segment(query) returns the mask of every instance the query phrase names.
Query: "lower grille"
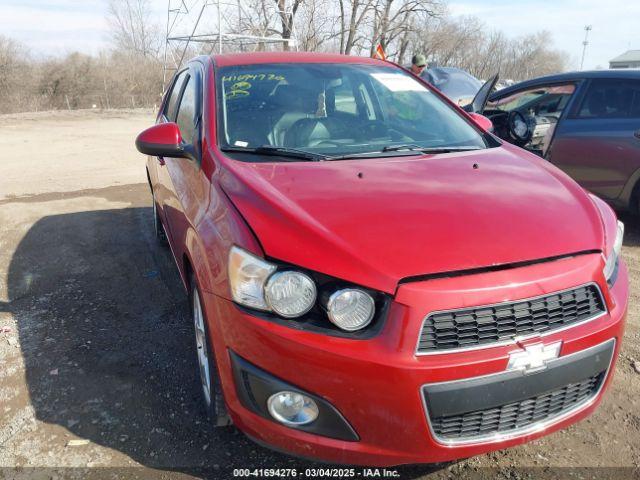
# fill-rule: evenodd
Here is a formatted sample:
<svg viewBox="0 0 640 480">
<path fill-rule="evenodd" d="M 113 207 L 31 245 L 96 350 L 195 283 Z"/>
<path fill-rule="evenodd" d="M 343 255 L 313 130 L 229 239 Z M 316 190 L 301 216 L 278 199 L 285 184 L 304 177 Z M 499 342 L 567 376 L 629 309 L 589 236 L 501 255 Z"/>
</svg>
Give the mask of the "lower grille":
<svg viewBox="0 0 640 480">
<path fill-rule="evenodd" d="M 448 445 L 491 441 L 510 436 L 525 435 L 574 413 L 592 401 L 599 395 L 611 365 L 615 350 L 615 338 L 592 347 L 547 361 L 544 369 L 526 373 L 521 370 L 512 370 L 481 376 L 422 385 L 422 392 L 425 410 L 435 440 Z"/>
<path fill-rule="evenodd" d="M 433 431 L 439 437 L 446 440 L 469 439 L 515 430 L 552 419 L 588 400 L 597 393 L 605 376 L 605 371 L 581 381 L 568 384 L 561 388 L 520 401 L 510 403 L 489 409 L 473 411 L 457 415 L 439 417 L 431 419 Z"/>
</svg>

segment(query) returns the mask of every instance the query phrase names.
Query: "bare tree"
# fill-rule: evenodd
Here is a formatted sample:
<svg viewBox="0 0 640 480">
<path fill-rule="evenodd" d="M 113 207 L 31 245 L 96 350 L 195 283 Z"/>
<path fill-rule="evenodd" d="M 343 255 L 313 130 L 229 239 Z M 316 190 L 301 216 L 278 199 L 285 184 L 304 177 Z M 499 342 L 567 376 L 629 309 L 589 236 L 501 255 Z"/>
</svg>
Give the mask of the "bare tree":
<svg viewBox="0 0 640 480">
<path fill-rule="evenodd" d="M 377 41 L 384 42 L 389 58 L 402 64 L 410 53 L 421 52 L 438 65 L 459 67 L 482 79 L 500 71 L 501 77 L 520 80 L 564 70 L 567 64 L 568 54 L 554 49 L 552 36 L 547 31 L 516 38 L 509 38 L 499 31 L 491 31 L 476 17 L 453 17 L 448 15 L 441 0 L 244 0 L 244 6 L 229 7 L 223 14 L 229 31 L 257 36 L 274 36 L 277 42 L 257 46 L 261 49 L 287 48 L 295 33 L 300 48 L 306 51 L 331 51 L 349 54 L 370 54 Z M 157 53 L 160 44 L 158 30 L 150 21 L 149 0 L 108 0 L 108 17 L 111 27 L 114 48 L 93 56 L 78 53 L 43 60 L 30 57 L 24 46 L 0 35 L 0 113 L 43 109 L 150 107 L 158 103 L 162 85 L 162 65 Z M 193 54 L 210 52 L 211 45 L 198 43 L 196 47 L 189 47 L 186 58 Z M 243 48 L 256 48 L 256 44 L 246 44 Z"/>
<path fill-rule="evenodd" d="M 160 50 L 161 40 L 159 27 L 151 21 L 150 0 L 108 0 L 107 9 L 107 18 L 110 28 L 110 35 L 115 48 L 126 52 L 138 54 L 144 57 L 157 57 Z"/>
<path fill-rule="evenodd" d="M 291 4 L 288 0 L 248 0 L 243 9 L 239 9 L 238 15 L 234 19 L 234 25 L 229 29 L 235 33 L 243 33 L 251 35 L 266 37 L 271 36 L 282 38 L 281 48 L 286 51 L 290 49 L 290 40 L 293 39 L 295 18 L 300 8 L 303 4 L 303 0 L 292 0 Z M 265 43 L 260 42 L 256 45 L 258 50 L 263 50 L 267 47 Z M 246 11 L 246 15 L 241 13 Z"/>
<path fill-rule="evenodd" d="M 22 58 L 24 49 L 19 43 L 9 38 L 0 35 L 0 95 L 6 95 L 13 87 L 17 81 L 20 67 L 24 62 Z"/>
<path fill-rule="evenodd" d="M 263 37 L 278 33 L 274 25 L 273 26 L 272 15 L 273 5 L 271 0 L 245 0 L 244 4 L 246 8 L 242 8 L 238 2 L 238 12 L 231 21 L 229 31 L 235 34 L 244 34 Z M 265 49 L 265 43 L 258 43 L 255 49 L 261 51 Z M 239 49 L 244 52 L 244 45 L 240 45 Z"/>
<path fill-rule="evenodd" d="M 305 0 L 297 14 L 296 27 L 296 37 L 299 43 L 299 48 L 303 51 L 319 51 L 325 49 L 329 41 L 336 36 L 335 29 L 335 19 L 330 11 L 331 7 L 331 0 Z"/>
<path fill-rule="evenodd" d="M 421 51 L 432 61 L 443 66 L 457 66 L 461 68 L 468 68 L 467 64 L 478 52 L 478 48 L 482 43 L 483 39 L 484 25 L 475 17 L 461 17 L 456 19 L 445 18 L 433 24 L 428 24 L 424 31 L 418 31 L 413 43 L 417 50 Z"/>
<path fill-rule="evenodd" d="M 283 39 L 283 48 L 286 52 L 290 48 L 289 41 L 291 39 L 293 31 L 293 26 L 296 14 L 303 0 L 293 0 L 291 6 L 289 7 L 287 0 L 275 0 L 278 10 L 278 14 L 280 18 L 281 28 L 280 34 Z"/>
<path fill-rule="evenodd" d="M 406 43 L 408 32 L 415 31 L 415 26 L 425 24 L 430 17 L 438 17 L 444 12 L 440 0 L 377 0 L 373 7 L 374 18 L 373 25 L 373 36 L 370 51 L 372 55 L 378 43 L 385 45 L 388 56 L 395 57 L 402 51 L 402 58 L 406 49 Z"/>
<path fill-rule="evenodd" d="M 339 0 L 341 29 L 340 34 L 340 53 L 350 55 L 353 51 L 366 37 L 365 29 L 364 29 L 375 0 Z"/>
<path fill-rule="evenodd" d="M 413 45 L 415 50 L 423 52 L 430 61 L 440 66 L 451 66 L 460 68 L 468 71 L 478 78 L 485 79 L 495 73 L 500 73 L 501 77 L 517 80 L 522 80 L 549 73 L 563 71 L 566 67 L 568 57 L 566 53 L 557 51 L 552 48 L 553 42 L 549 33 L 543 31 L 533 35 L 515 38 L 507 38 L 501 31 L 491 31 L 475 16 L 457 18 L 443 17 L 426 23 L 414 33 L 410 34 L 407 43 Z"/>
</svg>

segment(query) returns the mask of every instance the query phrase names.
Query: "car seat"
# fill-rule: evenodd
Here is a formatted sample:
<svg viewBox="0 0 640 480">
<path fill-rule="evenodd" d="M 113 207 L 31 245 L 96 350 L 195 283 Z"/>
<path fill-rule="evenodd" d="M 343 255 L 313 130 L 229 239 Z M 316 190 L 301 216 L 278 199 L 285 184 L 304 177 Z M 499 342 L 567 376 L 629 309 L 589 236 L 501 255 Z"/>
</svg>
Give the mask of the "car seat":
<svg viewBox="0 0 640 480">
<path fill-rule="evenodd" d="M 270 143 L 273 145 L 281 146 L 285 145 L 285 134 L 292 126 L 296 122 L 302 119 L 311 118 L 315 112 L 317 106 L 316 99 L 316 95 L 310 91 L 295 85 L 281 84 L 275 90 L 270 100 L 270 104 L 272 127 L 269 137 Z"/>
</svg>

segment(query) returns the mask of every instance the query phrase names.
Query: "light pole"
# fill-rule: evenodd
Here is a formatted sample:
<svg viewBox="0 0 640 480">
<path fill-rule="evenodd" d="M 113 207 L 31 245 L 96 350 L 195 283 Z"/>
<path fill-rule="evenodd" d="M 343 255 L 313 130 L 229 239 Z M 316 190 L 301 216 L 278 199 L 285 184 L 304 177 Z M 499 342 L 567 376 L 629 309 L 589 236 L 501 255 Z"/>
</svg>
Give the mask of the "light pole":
<svg viewBox="0 0 640 480">
<path fill-rule="evenodd" d="M 592 25 L 588 25 L 584 27 L 585 33 L 585 38 L 583 42 L 583 49 L 581 62 L 580 71 L 581 69 L 582 71 L 584 62 L 586 50 L 588 43 L 588 35 L 589 33 L 592 29 Z"/>
</svg>

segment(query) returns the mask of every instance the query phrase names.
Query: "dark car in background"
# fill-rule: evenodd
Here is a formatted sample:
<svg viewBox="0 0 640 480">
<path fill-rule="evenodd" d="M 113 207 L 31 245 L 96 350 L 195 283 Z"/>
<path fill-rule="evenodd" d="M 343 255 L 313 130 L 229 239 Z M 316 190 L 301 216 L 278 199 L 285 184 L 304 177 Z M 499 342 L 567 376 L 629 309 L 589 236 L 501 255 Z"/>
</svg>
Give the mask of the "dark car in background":
<svg viewBox="0 0 640 480">
<path fill-rule="evenodd" d="M 600 71 L 566 73 L 538 78 L 519 83 L 490 94 L 486 103 L 483 98 L 474 100 L 474 111 L 482 113 L 493 121 L 495 135 L 541 156 L 563 170 L 585 188 L 601 197 L 617 208 L 640 212 L 640 70 L 604 70 Z M 484 86 L 479 95 L 487 90 Z"/>
<path fill-rule="evenodd" d="M 421 77 L 437 88 L 450 99 L 459 106 L 464 106 L 470 104 L 484 83 L 464 70 L 453 67 L 429 67 L 422 72 Z"/>
</svg>

